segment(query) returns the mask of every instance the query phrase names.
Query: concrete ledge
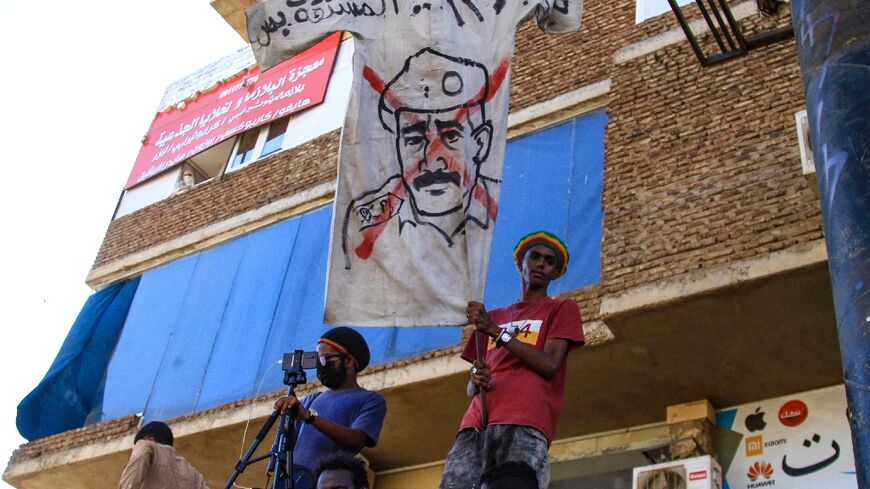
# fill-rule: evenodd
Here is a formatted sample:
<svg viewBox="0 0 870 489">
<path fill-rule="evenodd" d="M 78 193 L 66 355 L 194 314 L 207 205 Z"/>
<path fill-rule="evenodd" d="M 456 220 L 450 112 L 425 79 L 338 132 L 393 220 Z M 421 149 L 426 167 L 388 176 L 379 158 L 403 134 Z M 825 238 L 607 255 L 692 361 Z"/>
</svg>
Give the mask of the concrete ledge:
<svg viewBox="0 0 870 489">
<path fill-rule="evenodd" d="M 617 430 L 558 440 L 554 441 L 549 451 L 551 463 L 569 461 L 628 451 L 641 450 L 657 444 L 670 442 L 670 437 L 667 424 L 663 422 L 648 425 L 638 426 Z"/>
<path fill-rule="evenodd" d="M 546 126 L 554 124 L 571 118 L 577 115 L 606 105 L 608 95 L 611 89 L 611 79 L 606 79 L 561 95 L 538 104 L 533 105 L 509 115 L 508 120 L 508 140 L 528 133 Z"/>
<path fill-rule="evenodd" d="M 8 464 L 3 475 L 4 480 L 14 482 L 33 474 L 58 467 L 95 459 L 119 453 L 130 450 L 133 445 L 134 434 L 133 434 L 106 441 L 54 452 L 35 458 Z"/>
<path fill-rule="evenodd" d="M 598 320 L 583 324 L 584 336 L 586 340 L 585 347 L 595 347 L 604 345 L 614 340 L 615 336 L 608 326 L 602 321 Z"/>
<path fill-rule="evenodd" d="M 549 450 L 550 462 L 555 463 L 578 460 L 616 453 L 640 450 L 656 445 L 670 442 L 668 427 L 666 423 L 657 423 L 649 425 L 640 426 L 576 437 L 554 440 Z M 376 472 L 377 476 L 384 476 L 443 466 L 444 459 L 423 464 L 393 469 Z"/>
<path fill-rule="evenodd" d="M 734 286 L 764 277 L 779 273 L 825 263 L 828 259 L 824 240 L 817 240 L 812 242 L 753 258 L 695 271 L 647 285 L 638 286 L 619 293 L 603 297 L 600 308 L 602 317 L 606 318 L 650 308 L 723 288 Z"/>
</svg>

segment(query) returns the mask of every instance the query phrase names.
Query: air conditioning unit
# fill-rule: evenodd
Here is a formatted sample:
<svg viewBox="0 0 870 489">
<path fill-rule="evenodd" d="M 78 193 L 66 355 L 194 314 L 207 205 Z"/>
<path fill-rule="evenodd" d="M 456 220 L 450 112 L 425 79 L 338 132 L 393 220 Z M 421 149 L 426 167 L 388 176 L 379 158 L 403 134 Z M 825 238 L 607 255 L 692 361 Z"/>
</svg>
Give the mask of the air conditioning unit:
<svg viewBox="0 0 870 489">
<path fill-rule="evenodd" d="M 633 472 L 633 489 L 722 489 L 722 474 L 721 469 L 716 460 L 709 456 L 702 456 L 693 458 L 635 468 Z"/>
</svg>

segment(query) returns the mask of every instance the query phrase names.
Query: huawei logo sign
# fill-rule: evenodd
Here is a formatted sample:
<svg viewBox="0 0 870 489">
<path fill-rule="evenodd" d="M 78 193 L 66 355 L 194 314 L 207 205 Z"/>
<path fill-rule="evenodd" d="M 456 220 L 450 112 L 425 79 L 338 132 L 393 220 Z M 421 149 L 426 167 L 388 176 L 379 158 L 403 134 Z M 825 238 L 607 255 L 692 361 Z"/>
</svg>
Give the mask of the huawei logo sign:
<svg viewBox="0 0 870 489">
<path fill-rule="evenodd" d="M 773 474 L 773 467 L 768 463 L 764 461 L 758 461 L 751 465 L 748 471 L 747 475 L 751 481 L 755 481 L 762 477 L 765 479 L 770 479 Z"/>
</svg>

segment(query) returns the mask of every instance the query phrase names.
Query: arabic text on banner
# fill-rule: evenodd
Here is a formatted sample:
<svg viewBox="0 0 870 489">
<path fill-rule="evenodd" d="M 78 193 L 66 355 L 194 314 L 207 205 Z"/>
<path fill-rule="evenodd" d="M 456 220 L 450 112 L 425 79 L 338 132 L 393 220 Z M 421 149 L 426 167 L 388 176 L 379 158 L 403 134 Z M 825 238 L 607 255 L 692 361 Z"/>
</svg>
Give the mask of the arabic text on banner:
<svg viewBox="0 0 870 489">
<path fill-rule="evenodd" d="M 256 65 L 207 90 L 182 104 L 157 114 L 143 143 L 125 187 L 129 189 L 238 134 L 316 105 L 323 102 L 341 34 L 335 34 L 295 57 L 287 60 L 273 70 L 262 74 Z"/>
</svg>

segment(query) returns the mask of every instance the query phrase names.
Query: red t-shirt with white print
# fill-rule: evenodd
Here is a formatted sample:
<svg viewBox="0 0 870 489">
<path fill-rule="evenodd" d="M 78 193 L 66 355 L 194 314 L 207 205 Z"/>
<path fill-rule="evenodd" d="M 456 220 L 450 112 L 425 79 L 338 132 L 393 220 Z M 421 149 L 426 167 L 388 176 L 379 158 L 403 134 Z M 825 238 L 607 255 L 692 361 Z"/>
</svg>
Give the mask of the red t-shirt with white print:
<svg viewBox="0 0 870 489">
<path fill-rule="evenodd" d="M 487 395 L 488 424 L 507 424 L 533 427 L 540 430 L 551 443 L 563 405 L 567 361 L 563 362 L 555 376 L 550 380 L 545 379 L 526 366 L 524 362 L 505 348 L 497 348 L 494 340 L 478 332 L 481 345 L 487 345 L 485 359 L 492 371 Z M 579 308 L 573 300 L 545 298 L 540 300 L 515 303 L 507 307 L 488 311 L 488 316 L 493 323 L 515 336 L 512 341 L 520 341 L 542 350 L 548 339 L 564 339 L 569 341 L 569 348 L 582 346 L 584 339 Z M 470 428 L 482 429 L 480 395 L 475 395 L 462 420 L 459 431 Z M 471 363 L 476 357 L 475 340 L 472 334 L 460 356 Z"/>
</svg>

